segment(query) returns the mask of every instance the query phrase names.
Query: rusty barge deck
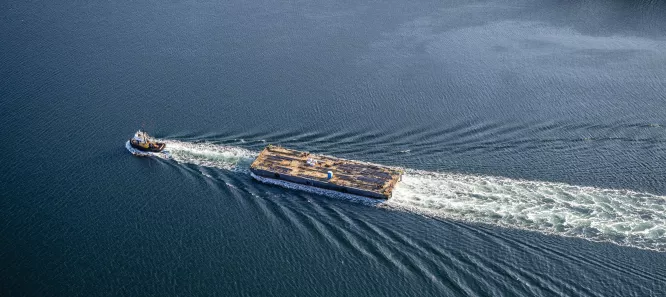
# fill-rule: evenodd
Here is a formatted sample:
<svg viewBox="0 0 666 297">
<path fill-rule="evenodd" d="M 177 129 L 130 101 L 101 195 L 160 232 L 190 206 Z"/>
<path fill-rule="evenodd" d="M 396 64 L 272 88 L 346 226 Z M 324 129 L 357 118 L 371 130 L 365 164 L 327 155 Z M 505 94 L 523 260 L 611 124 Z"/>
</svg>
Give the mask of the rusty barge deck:
<svg viewBox="0 0 666 297">
<path fill-rule="evenodd" d="M 380 199 L 389 199 L 403 172 L 401 169 L 373 164 L 336 158 L 328 156 L 312 154 L 280 147 L 268 145 L 259 155 L 250 167 L 251 172 L 262 177 L 280 180 L 346 193 Z"/>
</svg>

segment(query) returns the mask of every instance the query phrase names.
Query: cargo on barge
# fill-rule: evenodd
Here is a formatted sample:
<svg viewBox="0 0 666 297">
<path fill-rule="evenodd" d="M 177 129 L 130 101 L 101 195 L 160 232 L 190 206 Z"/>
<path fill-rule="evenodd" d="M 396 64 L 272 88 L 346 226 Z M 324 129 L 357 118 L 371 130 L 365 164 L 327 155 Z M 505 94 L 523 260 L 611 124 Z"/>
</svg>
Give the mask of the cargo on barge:
<svg viewBox="0 0 666 297">
<path fill-rule="evenodd" d="M 278 146 L 268 145 L 258 156 L 249 169 L 254 174 L 261 177 L 279 180 L 361 196 L 380 199 L 389 199 L 403 172 L 402 169 L 320 155 L 283 148 Z"/>
</svg>

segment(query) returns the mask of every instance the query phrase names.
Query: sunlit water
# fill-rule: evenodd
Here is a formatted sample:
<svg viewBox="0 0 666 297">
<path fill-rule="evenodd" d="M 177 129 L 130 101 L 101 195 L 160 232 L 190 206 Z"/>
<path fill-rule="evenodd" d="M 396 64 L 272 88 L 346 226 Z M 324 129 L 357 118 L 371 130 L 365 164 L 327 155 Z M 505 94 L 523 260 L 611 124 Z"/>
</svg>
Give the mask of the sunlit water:
<svg viewBox="0 0 666 297">
<path fill-rule="evenodd" d="M 0 251 L 0 296 L 517 296 L 662 296 L 666 289 L 665 225 L 666 107 L 666 6 L 660 1 L 552 1 L 548 0 L 436 1 L 293 1 L 35 2 L 7 0 L 0 5 Z M 255 155 L 268 144 L 407 169 L 391 200 L 375 203 L 302 188 L 285 188 L 255 181 L 247 170 Z M 166 141 L 170 156 L 135 157 L 126 150 L 126 141 L 139 127 Z"/>
</svg>

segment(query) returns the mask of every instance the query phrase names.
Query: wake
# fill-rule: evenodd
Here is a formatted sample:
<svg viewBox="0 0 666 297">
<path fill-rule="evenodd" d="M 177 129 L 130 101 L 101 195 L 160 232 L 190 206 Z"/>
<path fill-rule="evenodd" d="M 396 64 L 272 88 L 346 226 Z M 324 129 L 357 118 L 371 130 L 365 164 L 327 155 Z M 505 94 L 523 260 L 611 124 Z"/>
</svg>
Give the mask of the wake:
<svg viewBox="0 0 666 297">
<path fill-rule="evenodd" d="M 390 208 L 401 209 L 435 217 L 537 231 L 544 233 L 583 238 L 594 241 L 607 241 L 622 245 L 661 251 L 666 251 L 666 197 L 647 193 L 642 193 L 626 190 L 604 189 L 549 182 L 519 180 L 500 177 L 439 173 L 414 170 L 407 170 L 402 182 L 397 186 L 392 199 L 383 205 Z"/>
<path fill-rule="evenodd" d="M 597 241 L 611 242 L 620 245 L 666 252 L 666 197 L 652 194 L 625 190 L 595 188 L 550 182 L 519 180 L 500 177 L 431 172 L 407 169 L 402 180 L 395 189 L 392 198 L 374 205 L 384 208 L 406 211 L 432 217 L 521 229 Z M 248 173 L 250 164 L 258 153 L 243 148 L 206 143 L 194 143 L 169 140 L 159 140 L 166 142 L 170 158 L 178 162 Z M 310 192 L 328 195 L 324 192 L 314 190 Z"/>
<path fill-rule="evenodd" d="M 169 157 L 174 160 L 180 163 L 186 163 L 200 166 L 216 168 L 241 172 L 249 172 L 249 165 L 257 155 L 257 153 L 249 150 L 237 147 L 220 145 L 205 142 L 199 143 L 194 143 L 171 140 L 158 140 L 164 142 L 169 152 Z"/>
</svg>

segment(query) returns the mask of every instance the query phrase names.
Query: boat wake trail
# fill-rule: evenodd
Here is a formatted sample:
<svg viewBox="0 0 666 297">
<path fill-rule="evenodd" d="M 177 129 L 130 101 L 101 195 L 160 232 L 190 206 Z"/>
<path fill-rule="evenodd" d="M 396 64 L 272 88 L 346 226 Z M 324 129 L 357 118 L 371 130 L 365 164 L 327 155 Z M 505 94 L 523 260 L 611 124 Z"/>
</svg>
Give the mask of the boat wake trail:
<svg viewBox="0 0 666 297">
<path fill-rule="evenodd" d="M 402 181 L 396 188 L 392 199 L 382 205 L 389 208 L 401 209 L 435 217 L 537 231 L 544 233 L 583 238 L 594 241 L 606 241 L 626 246 L 662 251 L 666 251 L 666 197 L 652 194 L 629 191 L 577 186 L 559 183 L 519 180 L 499 177 L 438 173 L 414 170 L 407 170 Z"/>
<path fill-rule="evenodd" d="M 166 143 L 169 154 L 169 158 L 181 163 L 185 163 L 197 165 L 241 172 L 249 172 L 249 165 L 258 153 L 249 150 L 237 147 L 220 145 L 205 142 L 199 143 L 194 143 L 171 140 L 165 140 L 161 139 L 160 142 Z"/>
<path fill-rule="evenodd" d="M 604 189 L 549 182 L 519 180 L 500 177 L 431 172 L 407 169 L 390 200 L 375 204 L 379 207 L 410 212 L 433 217 L 535 231 L 543 233 L 582 238 L 594 241 L 605 241 L 624 246 L 661 251 L 666 251 L 666 197 L 657 195 L 626 190 Z M 239 147 L 219 145 L 211 143 L 194 143 L 171 140 L 159 140 L 166 142 L 170 158 L 178 162 L 248 173 L 250 164 L 258 153 Z M 324 195 L 326 191 L 308 191 Z"/>
</svg>

